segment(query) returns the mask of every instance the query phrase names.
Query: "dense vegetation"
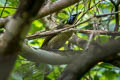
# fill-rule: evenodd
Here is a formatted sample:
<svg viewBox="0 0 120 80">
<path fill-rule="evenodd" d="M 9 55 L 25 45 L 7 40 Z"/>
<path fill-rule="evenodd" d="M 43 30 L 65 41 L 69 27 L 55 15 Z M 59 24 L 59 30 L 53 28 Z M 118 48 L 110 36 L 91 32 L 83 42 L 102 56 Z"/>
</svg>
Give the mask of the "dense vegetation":
<svg viewBox="0 0 120 80">
<path fill-rule="evenodd" d="M 4 0 L 0 0 L 0 33 L 1 37 L 0 42 L 0 76 L 1 80 L 7 80 L 9 76 L 9 80 L 57 80 L 55 79 L 62 80 L 102 80 L 120 80 L 120 56 L 119 52 L 120 42 L 119 35 L 120 37 L 119 21 L 120 23 L 119 16 L 119 8 L 120 0 L 44 0 Z M 79 14 L 73 24 L 67 24 L 68 18 L 75 14 Z"/>
</svg>

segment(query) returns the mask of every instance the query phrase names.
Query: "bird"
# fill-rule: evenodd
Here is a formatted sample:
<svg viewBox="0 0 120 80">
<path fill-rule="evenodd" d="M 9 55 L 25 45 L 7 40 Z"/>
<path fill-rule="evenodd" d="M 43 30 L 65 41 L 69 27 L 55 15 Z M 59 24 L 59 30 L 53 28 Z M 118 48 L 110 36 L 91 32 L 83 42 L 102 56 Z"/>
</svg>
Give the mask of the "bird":
<svg viewBox="0 0 120 80">
<path fill-rule="evenodd" d="M 71 37 L 73 32 L 72 31 L 68 31 L 68 32 L 61 33 L 50 35 L 52 36 L 47 36 L 44 41 L 41 47 L 41 49 L 49 50 L 52 49 L 58 49 L 63 46 L 66 41 Z M 79 14 L 75 14 L 71 15 L 67 20 L 67 23 L 65 24 L 61 24 L 56 27 L 56 29 L 60 29 L 63 28 L 68 27 L 74 23 L 78 15 Z"/>
<path fill-rule="evenodd" d="M 69 24 L 72 25 L 75 21 L 78 15 L 78 13 L 76 14 L 74 14 L 70 16 L 67 20 L 67 23 L 65 24 Z"/>
</svg>

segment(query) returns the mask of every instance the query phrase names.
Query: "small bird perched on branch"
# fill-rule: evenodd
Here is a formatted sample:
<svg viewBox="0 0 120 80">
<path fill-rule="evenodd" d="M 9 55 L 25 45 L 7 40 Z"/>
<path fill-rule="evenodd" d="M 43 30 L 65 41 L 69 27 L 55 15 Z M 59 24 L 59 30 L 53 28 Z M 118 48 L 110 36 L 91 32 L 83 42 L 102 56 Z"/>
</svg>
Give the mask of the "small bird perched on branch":
<svg viewBox="0 0 120 80">
<path fill-rule="evenodd" d="M 46 37 L 41 47 L 41 49 L 48 49 L 46 50 L 53 49 L 58 49 L 63 46 L 66 41 L 72 36 L 73 32 L 71 31 L 67 31 L 67 32 L 56 34 Z M 78 15 L 79 14 L 73 14 L 75 15 L 71 15 L 67 20 L 67 23 L 65 24 L 61 24 L 56 27 L 56 29 L 60 29 L 63 28 L 68 27 L 74 23 Z"/>
<path fill-rule="evenodd" d="M 68 24 L 72 25 L 75 21 L 78 15 L 79 14 L 74 14 L 70 16 L 67 20 L 67 24 Z"/>
</svg>

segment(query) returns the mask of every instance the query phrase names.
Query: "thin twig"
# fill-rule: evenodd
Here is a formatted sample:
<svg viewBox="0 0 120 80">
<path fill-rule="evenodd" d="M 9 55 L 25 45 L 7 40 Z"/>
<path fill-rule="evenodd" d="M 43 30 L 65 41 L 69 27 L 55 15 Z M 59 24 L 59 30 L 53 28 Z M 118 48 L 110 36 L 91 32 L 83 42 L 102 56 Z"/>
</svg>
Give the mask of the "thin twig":
<svg viewBox="0 0 120 80">
<path fill-rule="evenodd" d="M 98 34 L 98 33 L 102 35 L 106 35 L 115 36 L 120 36 L 120 32 L 112 32 L 108 31 L 96 30 L 87 30 L 73 29 L 69 29 L 65 30 L 62 31 L 60 30 L 51 31 L 47 31 L 43 33 L 36 34 L 29 36 L 25 37 L 30 40 L 33 39 L 39 38 L 51 35 L 58 33 L 62 33 L 67 31 L 80 32 L 78 33 L 90 34 L 94 32 L 94 34 Z"/>
<path fill-rule="evenodd" d="M 119 29 L 119 13 L 118 13 L 116 14 L 115 15 L 115 24 L 114 31 L 118 31 Z M 115 11 L 116 12 L 120 11 L 119 10 L 119 2 L 118 0 L 116 4 L 113 0 L 110 0 L 113 5 L 114 5 Z M 114 36 L 111 38 L 114 39 L 116 37 Z"/>
<path fill-rule="evenodd" d="M 118 13 L 120 13 L 120 11 L 118 11 L 116 12 L 108 13 L 99 15 L 95 15 L 95 17 L 99 18 L 100 17 L 105 17 L 109 15 L 114 15 Z"/>
<path fill-rule="evenodd" d="M 119 13 L 115 14 L 115 19 L 116 21 L 114 31 L 118 31 L 119 27 Z M 115 11 L 116 12 L 120 11 L 119 10 L 119 2 L 118 0 L 116 4 L 113 0 L 110 0 L 113 5 L 114 5 Z"/>
<path fill-rule="evenodd" d="M 17 9 L 16 7 L 0 7 L 1 8 L 6 8 Z"/>
<path fill-rule="evenodd" d="M 0 15 L 0 19 L 1 18 L 6 6 L 8 0 L 6 0 L 5 4 L 4 5 L 4 9 L 3 7 L 2 11 Z"/>
<path fill-rule="evenodd" d="M 89 37 L 88 41 L 84 50 L 87 51 L 89 48 L 89 46 L 93 38 L 94 34 L 94 32 L 92 32 Z"/>
<path fill-rule="evenodd" d="M 99 1 L 94 5 L 92 7 L 87 9 L 81 16 L 74 24 L 75 24 L 82 18 L 83 18 L 86 13 L 93 8 L 99 3 L 104 0 L 100 0 L 102 1 Z"/>
<path fill-rule="evenodd" d="M 92 18 L 96 17 L 100 18 L 98 17 L 104 17 L 109 15 L 113 15 L 119 12 L 115 12 L 113 13 L 104 14 L 100 15 L 96 15 L 92 17 L 91 17 L 88 19 L 75 25 L 72 25 L 69 27 L 56 30 L 52 31 L 54 30 L 48 31 L 44 31 L 40 32 L 40 31 L 35 33 L 35 34 L 28 36 L 27 35 L 27 39 L 33 39 L 47 36 L 54 34 L 63 32 L 73 30 L 73 31 L 77 31 L 79 31 L 74 29 L 74 30 L 73 29 L 73 28 L 82 24 L 91 20 Z M 114 32 L 100 31 L 95 31 L 95 33 L 98 33 L 104 35 L 114 35 L 119 36 L 120 34 L 119 32 Z M 80 33 L 91 34 L 91 31 L 94 31 L 92 30 L 79 30 Z"/>
</svg>

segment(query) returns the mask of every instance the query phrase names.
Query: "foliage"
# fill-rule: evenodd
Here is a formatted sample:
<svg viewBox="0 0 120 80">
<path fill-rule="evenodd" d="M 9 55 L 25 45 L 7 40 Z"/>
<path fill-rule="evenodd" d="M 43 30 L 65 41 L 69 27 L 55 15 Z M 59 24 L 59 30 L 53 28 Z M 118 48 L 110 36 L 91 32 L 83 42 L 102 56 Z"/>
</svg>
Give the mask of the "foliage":
<svg viewBox="0 0 120 80">
<path fill-rule="evenodd" d="M 22 57 L 20 55 L 18 59 L 17 59 L 15 67 L 11 75 L 10 80 L 42 80 L 43 78 L 46 80 L 56 80 L 56 79 L 62 72 L 66 66 L 66 65 L 59 66 L 55 66 L 49 65 L 46 67 L 50 70 L 47 70 L 47 75 L 45 75 L 46 65 L 42 64 L 39 64 L 28 61 Z M 109 64 L 100 62 L 100 63 L 90 70 L 82 79 L 83 80 L 87 79 L 86 80 L 91 78 L 93 80 L 120 80 L 120 69 L 117 67 L 113 66 Z M 82 12 L 78 17 L 78 19 L 92 6 L 100 0 L 83 0 L 79 3 L 78 7 L 78 11 L 75 5 L 69 6 L 71 7 L 66 8 L 62 11 L 58 13 L 56 19 L 56 23 L 59 24 L 63 19 L 66 23 L 67 18 L 72 14 L 70 13 L 75 14 L 77 10 L 78 12 L 82 11 Z M 97 29 L 101 30 L 114 31 L 115 20 L 114 16 L 110 16 L 112 15 L 101 18 L 95 18 L 88 22 L 85 22 L 84 24 L 77 26 L 77 29 L 94 29 L 94 23 L 98 24 L 96 25 Z M 93 8 L 88 11 L 78 22 L 78 23 L 83 21 L 89 18 L 95 14 L 99 15 L 100 14 L 109 13 L 114 11 L 114 7 L 110 1 L 108 0 L 104 1 L 102 1 L 97 5 Z M 15 13 L 16 9 L 13 9 L 13 7 L 17 8 L 19 3 L 19 0 L 8 0 L 7 5 L 7 7 L 12 7 L 10 8 L 5 8 L 5 9 L 1 17 L 5 17 L 11 15 Z M 43 20 L 36 20 L 31 24 L 31 28 L 28 34 L 29 35 L 36 33 L 34 32 L 45 30 L 45 26 L 47 26 L 41 21 Z M 39 38 L 37 39 L 36 39 L 28 41 L 28 44 L 33 47 L 38 48 L 41 46 L 44 40 L 44 38 Z M 112 36 L 103 35 L 105 36 L 97 34 L 93 39 L 93 40 L 97 40 L 103 43 L 107 42 L 111 37 Z M 89 36 L 85 34 L 79 33 L 77 33 L 78 36 L 83 39 L 88 40 L 89 38 Z M 6 1 L 7 0 L 0 0 L 0 7 L 3 7 Z M 72 49 L 77 50 L 82 49 L 75 45 Z M 0 13 L 2 13 L 3 8 L 0 8 Z M 54 2 L 57 0 L 52 0 L 50 1 Z M 2 30 L 4 29 L 0 29 L 0 32 L 4 31 Z M 66 47 L 63 47 L 60 49 L 64 49 Z M 72 11 L 73 7 L 75 9 Z"/>
</svg>

